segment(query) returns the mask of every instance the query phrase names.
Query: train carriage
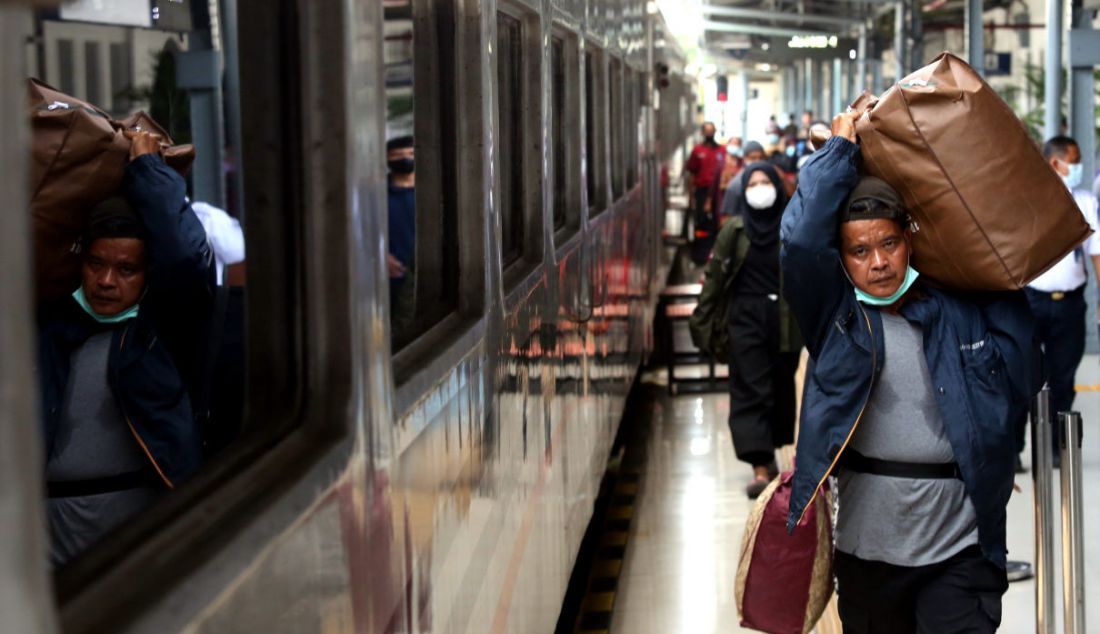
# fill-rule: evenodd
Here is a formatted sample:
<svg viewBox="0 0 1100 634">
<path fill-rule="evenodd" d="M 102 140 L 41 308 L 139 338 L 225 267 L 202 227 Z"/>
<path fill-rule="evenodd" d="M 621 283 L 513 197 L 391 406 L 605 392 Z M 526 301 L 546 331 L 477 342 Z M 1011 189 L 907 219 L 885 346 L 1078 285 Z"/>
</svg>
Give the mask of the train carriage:
<svg viewBox="0 0 1100 634">
<path fill-rule="evenodd" d="M 691 132 L 680 54 L 646 2 L 444 0 L 311 2 L 230 0 L 191 9 L 190 29 L 172 40 L 190 59 L 214 59 L 225 75 L 192 87 L 191 128 L 198 151 L 239 159 L 220 191 L 193 175 L 193 191 L 237 199 L 248 248 L 245 314 L 245 409 L 241 434 L 195 477 L 58 571 L 49 569 L 42 520 L 42 463 L 33 374 L 34 310 L 28 214 L 2 214 L 5 310 L 0 313 L 0 473 L 5 548 L 0 550 L 0 610 L 12 632 L 331 632 L 344 631 L 535 632 L 554 628 L 632 380 L 651 348 L 653 308 L 663 278 L 661 169 Z M 416 313 L 400 333 L 392 325 L 387 271 L 386 138 L 408 133 L 416 137 L 416 261 L 411 275 Z M 0 65 L 8 87 L 40 69 L 56 68 L 65 85 L 66 52 L 77 42 L 87 69 L 104 51 L 93 28 L 52 40 L 41 35 L 65 14 L 42 16 L 23 2 L 0 4 Z M 5 168 L 0 187 L 12 210 L 28 207 L 25 145 L 7 142 L 0 151 Z M 10 90 L 0 100 L 0 123 L 8 140 L 29 138 L 22 96 Z M 670 88 L 660 88 L 656 64 L 671 69 Z M 70 81 L 72 92 L 91 91 L 92 80 Z M 200 126 L 205 102 L 216 123 Z"/>
</svg>

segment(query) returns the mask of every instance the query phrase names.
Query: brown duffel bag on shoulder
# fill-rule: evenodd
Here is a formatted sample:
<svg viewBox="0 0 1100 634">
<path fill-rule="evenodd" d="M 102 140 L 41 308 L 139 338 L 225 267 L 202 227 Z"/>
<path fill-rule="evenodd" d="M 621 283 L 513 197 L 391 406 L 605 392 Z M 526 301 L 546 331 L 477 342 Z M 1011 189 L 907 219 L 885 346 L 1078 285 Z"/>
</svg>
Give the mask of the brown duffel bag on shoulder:
<svg viewBox="0 0 1100 634">
<path fill-rule="evenodd" d="M 37 298 L 40 302 L 58 299 L 72 292 L 79 284 L 80 264 L 78 244 L 90 210 L 95 204 L 118 192 L 121 186 L 130 146 L 122 131 L 126 129 L 150 129 L 161 135 L 167 163 L 182 173 L 186 172 L 194 158 L 194 151 L 191 145 L 173 146 L 166 132 L 142 111 L 122 121 L 113 120 L 107 113 L 91 104 L 61 92 L 35 79 L 29 79 L 27 97 L 32 133 L 30 175 L 31 209 Z"/>
<path fill-rule="evenodd" d="M 1073 251 L 1092 232 L 1067 188 L 1046 161 L 1015 114 L 967 63 L 945 52 L 928 65 L 904 78 L 878 98 L 866 94 L 851 106 L 863 113 L 856 123 L 865 171 L 886 181 L 899 192 L 913 218 L 913 265 L 923 277 L 938 286 L 961 290 L 1009 290 L 1021 288 Z"/>
</svg>

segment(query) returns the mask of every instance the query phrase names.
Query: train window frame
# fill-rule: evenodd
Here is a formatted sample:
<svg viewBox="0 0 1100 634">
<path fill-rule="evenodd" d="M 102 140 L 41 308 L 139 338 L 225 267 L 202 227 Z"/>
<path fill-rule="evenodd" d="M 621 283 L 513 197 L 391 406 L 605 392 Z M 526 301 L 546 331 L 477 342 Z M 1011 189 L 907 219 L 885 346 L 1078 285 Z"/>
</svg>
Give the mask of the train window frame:
<svg viewBox="0 0 1100 634">
<path fill-rule="evenodd" d="M 640 138 L 639 129 L 641 115 L 642 95 L 644 95 L 644 89 L 641 84 L 644 74 L 628 67 L 626 74 L 626 100 L 628 116 L 626 123 L 626 143 L 624 155 L 626 174 L 624 183 L 627 192 L 632 191 L 639 181 Z"/>
<path fill-rule="evenodd" d="M 610 172 L 609 184 L 611 200 L 616 203 L 626 194 L 625 180 L 624 139 L 625 118 L 624 113 L 625 97 L 623 80 L 627 66 L 619 56 L 610 56 L 607 69 L 608 103 L 609 121 L 614 122 L 608 127 L 610 158 L 609 162 Z"/>
<path fill-rule="evenodd" d="M 583 52 L 584 60 L 584 78 L 585 162 L 585 189 L 589 221 L 610 208 L 607 164 L 606 112 L 604 105 L 606 98 L 606 53 L 593 42 L 587 41 Z"/>
<path fill-rule="evenodd" d="M 517 2 L 499 2 L 494 18 L 494 42 L 491 73 L 495 79 L 492 104 L 494 143 L 499 145 L 494 153 L 494 181 L 496 208 L 500 230 L 497 243 L 501 260 L 504 290 L 507 294 L 539 267 L 543 259 L 542 220 L 542 122 L 541 93 L 543 48 L 539 13 Z M 517 62 L 519 90 L 513 93 L 518 135 L 513 136 L 519 145 L 508 164 L 519 171 L 518 182 L 522 188 L 518 201 L 520 206 L 517 217 L 522 224 L 518 232 L 519 250 L 516 257 L 509 259 L 504 251 L 504 192 L 505 158 L 501 149 L 505 143 L 501 131 L 501 110 L 500 61 Z M 518 55 L 506 55 L 500 44 L 499 26 L 502 18 L 518 24 Z"/>
<path fill-rule="evenodd" d="M 551 126 L 549 132 L 551 174 L 549 180 L 552 200 L 550 211 L 555 246 L 564 245 L 580 228 L 582 219 L 581 188 L 581 171 L 572 167 L 580 165 L 582 138 L 581 134 L 582 108 L 580 85 L 580 50 L 577 36 L 563 26 L 554 24 L 551 29 L 550 70 L 548 77 L 550 92 Z M 562 50 L 562 79 L 559 90 L 554 90 L 557 84 L 553 56 L 554 41 L 560 42 Z M 558 105 L 555 96 L 561 94 L 560 131 L 555 131 L 552 121 L 553 111 Z M 554 224 L 558 203 L 564 204 L 564 222 L 560 227 Z M 559 189 L 559 175 L 565 185 Z M 562 150 L 560 165 L 558 150 Z"/>
<path fill-rule="evenodd" d="M 465 110 L 467 101 L 478 102 L 483 98 L 479 90 L 459 89 L 458 76 L 464 68 L 479 68 L 481 63 L 480 35 L 464 35 L 458 30 L 456 1 L 412 0 L 414 39 L 417 32 L 435 34 L 435 37 L 421 37 L 414 55 L 414 122 L 416 138 L 418 237 L 421 230 L 421 220 L 430 221 L 428 214 L 420 214 L 422 190 L 430 205 L 447 204 L 454 213 L 456 234 L 443 242 L 452 244 L 457 256 L 457 307 L 424 328 L 415 328 L 412 338 L 399 348 L 393 347 L 390 361 L 395 391 L 394 413 L 396 422 L 430 383 L 444 373 L 444 366 L 470 347 L 478 331 L 477 324 L 484 316 L 485 289 L 484 198 L 477 175 L 484 168 L 481 161 L 459 160 L 459 155 L 479 149 L 483 122 L 478 117 L 464 121 L 460 115 Z M 417 86 L 422 93 L 447 91 L 453 98 L 416 99 Z M 422 250 L 419 238 L 417 244 L 418 257 Z M 434 226 L 428 230 L 439 234 L 439 228 Z"/>
<path fill-rule="evenodd" d="M 252 114 L 242 122 L 243 192 L 250 218 L 245 227 L 250 269 L 246 303 L 246 383 L 244 429 L 255 428 L 209 462 L 196 476 L 118 528 L 54 575 L 62 630 L 75 633 L 115 631 L 139 616 L 134 606 L 154 604 L 179 585 L 179 581 L 217 555 L 227 540 L 237 538 L 249 520 L 268 509 L 311 471 L 332 479 L 354 450 L 350 437 L 351 377 L 354 373 L 350 318 L 353 300 L 345 290 L 349 285 L 348 205 L 342 201 L 337 213 L 310 213 L 310 209 L 330 203 L 330 191 L 348 192 L 348 173 L 327 168 L 325 156 L 344 156 L 348 141 L 344 100 L 331 99 L 323 80 L 324 70 L 345 67 L 340 43 L 311 35 L 342 27 L 340 9 L 280 0 L 275 11 L 269 2 L 242 0 L 239 14 L 252 16 L 239 22 L 240 59 L 268 59 L 241 76 L 241 109 Z"/>
</svg>

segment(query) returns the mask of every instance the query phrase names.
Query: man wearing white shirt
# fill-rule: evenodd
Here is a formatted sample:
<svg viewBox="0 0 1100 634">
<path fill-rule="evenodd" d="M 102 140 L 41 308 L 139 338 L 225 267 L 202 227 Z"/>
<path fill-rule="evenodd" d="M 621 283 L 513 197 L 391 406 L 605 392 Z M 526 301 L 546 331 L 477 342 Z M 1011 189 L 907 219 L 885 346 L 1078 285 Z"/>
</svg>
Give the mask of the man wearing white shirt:
<svg viewBox="0 0 1100 634">
<path fill-rule="evenodd" d="M 1036 320 L 1037 334 L 1043 346 L 1045 373 L 1051 392 L 1051 412 L 1071 411 L 1075 396 L 1074 387 L 1076 370 L 1083 356 L 1085 345 L 1087 304 L 1084 293 L 1087 281 L 1086 258 L 1091 258 L 1095 270 L 1100 277 L 1100 238 L 1094 233 L 1082 245 L 1028 285 L 1026 293 Z M 1094 231 L 1099 229 L 1097 199 L 1089 190 L 1081 188 L 1082 172 L 1080 148 L 1073 139 L 1065 136 L 1056 136 L 1047 141 L 1043 148 L 1043 156 L 1067 185 L 1085 219 Z M 1057 426 L 1055 426 L 1055 447 L 1057 447 Z M 1022 437 L 1018 445 L 1022 448 Z"/>
<path fill-rule="evenodd" d="M 192 202 L 191 206 L 206 232 L 208 241 L 215 255 L 216 279 L 219 285 L 224 284 L 224 271 L 225 267 L 243 262 L 245 258 L 245 248 L 243 232 L 239 222 L 222 209 L 204 202 Z"/>
</svg>

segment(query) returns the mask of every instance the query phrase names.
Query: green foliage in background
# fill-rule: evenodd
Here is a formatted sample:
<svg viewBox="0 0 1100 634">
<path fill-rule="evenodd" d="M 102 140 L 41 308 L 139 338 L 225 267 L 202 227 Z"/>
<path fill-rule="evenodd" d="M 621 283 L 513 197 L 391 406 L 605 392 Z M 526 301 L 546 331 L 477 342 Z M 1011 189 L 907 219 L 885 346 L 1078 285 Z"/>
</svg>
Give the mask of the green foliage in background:
<svg viewBox="0 0 1100 634">
<path fill-rule="evenodd" d="M 1000 88 L 996 91 L 1017 113 L 1033 138 L 1038 142 L 1044 141 L 1043 133 L 1045 114 L 1045 99 L 1046 75 L 1044 67 L 1027 63 L 1025 67 L 1024 86 L 1011 85 Z M 1063 68 L 1061 84 L 1061 116 L 1066 118 L 1068 111 L 1068 105 L 1067 100 L 1069 79 L 1067 71 Z M 1022 113 L 1018 100 L 1021 92 L 1026 91 L 1038 106 Z M 1093 72 L 1096 83 L 1096 101 L 1100 102 L 1100 69 Z M 1100 126 L 1096 126 L 1094 134 L 1100 140 Z"/>
</svg>

